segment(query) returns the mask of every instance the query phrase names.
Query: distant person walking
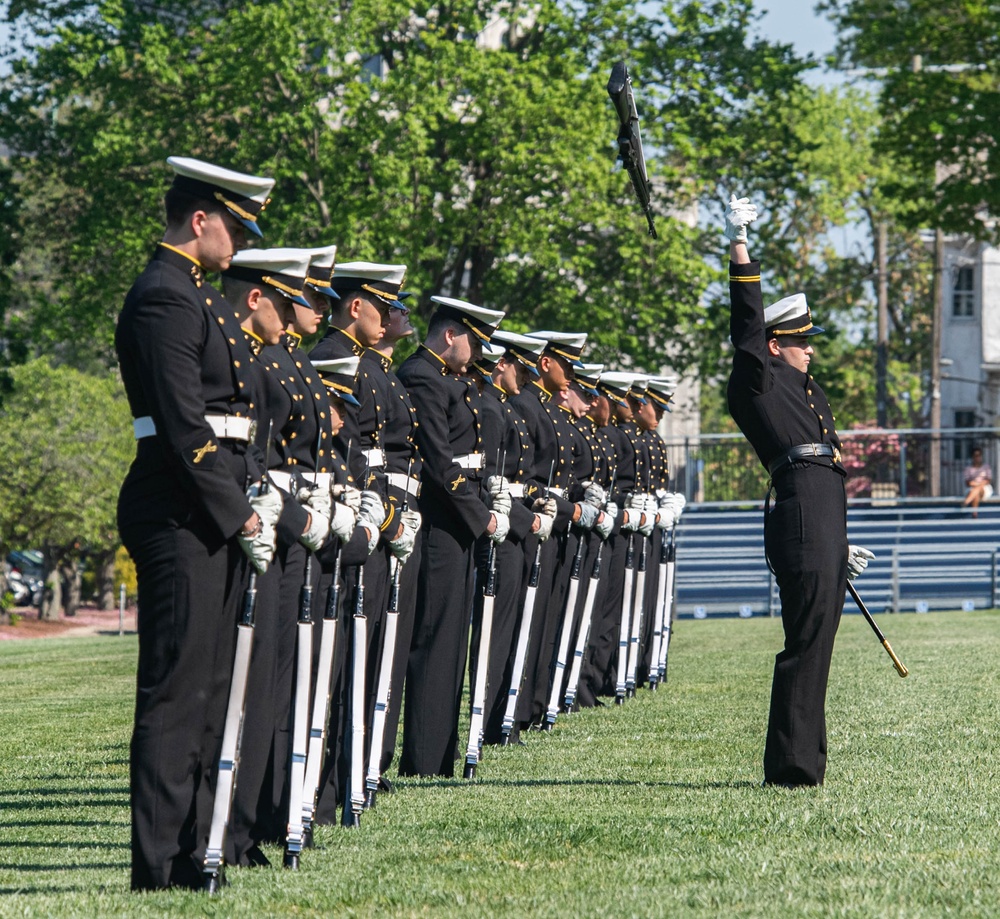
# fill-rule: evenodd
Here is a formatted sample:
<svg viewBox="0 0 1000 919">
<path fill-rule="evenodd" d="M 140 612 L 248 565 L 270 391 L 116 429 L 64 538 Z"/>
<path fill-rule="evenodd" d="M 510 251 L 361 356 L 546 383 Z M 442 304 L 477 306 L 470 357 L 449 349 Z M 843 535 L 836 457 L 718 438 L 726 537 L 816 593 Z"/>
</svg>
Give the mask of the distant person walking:
<svg viewBox="0 0 1000 919">
<path fill-rule="evenodd" d="M 992 471 L 990 465 L 984 462 L 982 448 L 976 447 L 972 450 L 971 464 L 964 469 L 963 478 L 968 490 L 962 506 L 970 506 L 973 510 L 973 518 L 978 516 L 978 507 L 981 501 L 989 498 L 993 495 L 992 478 Z"/>
</svg>

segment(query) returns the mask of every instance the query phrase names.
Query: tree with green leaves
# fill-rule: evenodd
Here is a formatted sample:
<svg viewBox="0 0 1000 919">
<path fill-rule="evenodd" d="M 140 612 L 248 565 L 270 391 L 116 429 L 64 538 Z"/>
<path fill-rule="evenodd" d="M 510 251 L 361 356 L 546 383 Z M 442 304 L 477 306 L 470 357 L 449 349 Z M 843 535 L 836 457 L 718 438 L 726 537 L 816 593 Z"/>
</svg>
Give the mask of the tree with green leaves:
<svg viewBox="0 0 1000 919">
<path fill-rule="evenodd" d="M 911 228 L 930 227 L 995 240 L 1000 238 L 993 219 L 1000 211 L 1000 150 L 995 140 L 1000 119 L 1000 39 L 996 4 L 975 0 L 824 0 L 818 8 L 829 15 L 838 30 L 837 58 L 842 65 L 873 71 L 880 81 L 879 104 L 884 121 L 877 147 L 899 165 L 898 179 L 885 184 L 889 196 L 914 204 L 906 217 Z M 913 184 L 919 185 L 919 195 L 913 196 Z"/>
<path fill-rule="evenodd" d="M 118 383 L 107 375 L 97 377 L 66 367 L 53 367 L 43 358 L 10 368 L 11 386 L 0 407 L 0 453 L 6 466 L 0 487 L 0 551 L 4 557 L 10 548 L 38 548 L 44 552 L 50 592 L 42 611 L 44 618 L 57 618 L 62 605 L 56 575 L 59 564 L 78 563 L 84 552 L 99 556 L 117 549 L 116 505 L 119 488 L 134 454 L 129 408 Z"/>
<path fill-rule="evenodd" d="M 752 38 L 753 17 L 741 2 L 692 0 L 519 4 L 463 0 L 447 6 L 366 0 L 348 6 L 291 0 L 253 3 L 103 0 L 95 3 L 12 3 L 8 10 L 27 48 L 0 95 L 0 122 L 32 214 L 22 252 L 45 255 L 33 264 L 24 256 L 20 287 L 26 318 L 14 332 L 25 349 L 54 353 L 80 366 L 112 362 L 111 334 L 121 295 L 155 242 L 168 154 L 181 152 L 278 178 L 273 201 L 263 219 L 267 245 L 340 244 L 342 257 L 408 263 L 408 287 L 421 293 L 417 312 L 427 314 L 429 295 L 442 293 L 508 309 L 513 330 L 544 326 L 590 329 L 595 357 L 658 370 L 668 353 L 680 370 L 695 364 L 703 293 L 720 270 L 705 260 L 705 234 L 680 216 L 724 181 L 722 168 L 739 151 L 752 169 L 769 167 L 777 176 L 768 124 L 787 134 L 779 115 L 805 67 L 787 48 Z M 612 171 L 616 125 L 604 87 L 612 62 L 629 61 L 644 124 L 661 239 L 649 241 L 624 174 Z"/>
</svg>

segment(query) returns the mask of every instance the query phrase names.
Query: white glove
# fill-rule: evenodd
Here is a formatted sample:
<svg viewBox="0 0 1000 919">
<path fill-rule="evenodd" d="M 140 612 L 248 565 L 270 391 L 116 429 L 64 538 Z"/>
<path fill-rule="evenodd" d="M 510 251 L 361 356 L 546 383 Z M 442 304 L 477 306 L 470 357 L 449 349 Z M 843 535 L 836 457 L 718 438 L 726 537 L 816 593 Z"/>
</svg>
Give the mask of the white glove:
<svg viewBox="0 0 1000 919">
<path fill-rule="evenodd" d="M 510 485 L 509 481 L 503 475 L 491 475 L 486 479 L 485 486 L 488 492 L 491 497 L 496 497 L 503 493 L 509 493 Z"/>
<path fill-rule="evenodd" d="M 618 511 L 617 505 L 613 501 L 609 501 L 604 509 L 604 518 L 595 524 L 594 529 L 602 540 L 606 540 L 612 531 Z"/>
<path fill-rule="evenodd" d="M 509 516 L 512 505 L 512 499 L 508 490 L 498 492 L 496 495 L 491 494 L 488 501 L 488 506 L 493 513 Z"/>
<path fill-rule="evenodd" d="M 329 490 L 308 485 L 299 489 L 295 497 L 301 505 L 309 509 L 311 517 L 310 525 L 304 533 L 299 537 L 299 541 L 312 551 L 316 551 L 323 545 L 330 531 L 330 518 L 332 511 L 332 500 Z"/>
<path fill-rule="evenodd" d="M 332 488 L 332 496 L 336 499 L 340 501 L 356 513 L 360 510 L 361 504 L 361 496 L 362 492 L 354 486 L 339 484 L 335 484 Z"/>
<path fill-rule="evenodd" d="M 537 513 L 535 515 L 539 522 L 539 527 L 537 532 L 540 542 L 545 542 L 550 536 L 553 528 L 554 520 L 554 515 L 550 515 L 543 513 Z"/>
<path fill-rule="evenodd" d="M 584 503 L 575 505 L 580 508 L 580 514 L 579 518 L 576 522 L 577 526 L 585 530 L 591 530 L 596 522 L 601 513 L 599 509 L 588 504 Z"/>
<path fill-rule="evenodd" d="M 869 561 L 875 558 L 874 553 L 864 547 L 859 546 L 849 545 L 848 550 L 848 578 L 852 581 L 866 569 Z"/>
<path fill-rule="evenodd" d="M 277 488 L 271 488 L 264 494 L 253 494 L 249 499 L 251 505 L 264 522 L 273 529 L 279 518 L 283 505 L 282 493 Z"/>
<path fill-rule="evenodd" d="M 251 538 L 239 537 L 241 547 L 259 573 L 264 574 L 273 558 L 276 548 L 276 534 L 274 528 L 261 519 L 261 527 L 257 535 Z"/>
<path fill-rule="evenodd" d="M 402 533 L 394 540 L 388 542 L 389 549 L 401 564 L 405 563 L 413 551 L 421 523 L 421 517 L 418 512 L 408 510 L 401 512 L 400 518 L 403 529 Z"/>
<path fill-rule="evenodd" d="M 367 529 L 369 534 L 368 549 L 369 555 L 373 552 L 380 535 L 380 529 L 386 518 L 386 514 L 381 497 L 374 491 L 364 491 L 361 495 L 360 509 L 358 513 L 357 523 Z"/>
<path fill-rule="evenodd" d="M 654 528 L 656 519 L 654 514 L 644 513 L 640 521 L 637 526 L 637 530 L 644 536 L 649 536 Z"/>
<path fill-rule="evenodd" d="M 756 206 L 752 204 L 748 198 L 737 198 L 734 193 L 731 197 L 725 217 L 725 234 L 728 239 L 735 242 L 747 242 L 746 226 L 758 218 Z"/>
<path fill-rule="evenodd" d="M 555 498 L 549 497 L 544 499 L 540 498 L 536 500 L 532 506 L 532 510 L 538 514 L 543 514 L 553 518 L 558 514 L 558 505 Z"/>
<path fill-rule="evenodd" d="M 634 493 L 630 493 L 626 499 L 624 507 L 625 513 L 621 528 L 624 532 L 633 532 L 637 530 L 641 520 L 642 508 L 642 503 L 637 501 L 638 496 Z"/>
<path fill-rule="evenodd" d="M 598 509 L 602 508 L 607 499 L 605 489 L 596 482 L 588 481 L 582 483 L 585 489 L 583 502 Z"/>
<path fill-rule="evenodd" d="M 686 497 L 681 493 L 673 493 L 671 497 L 673 506 L 674 523 L 678 522 L 683 511 L 686 505 Z"/>
<path fill-rule="evenodd" d="M 497 545 L 503 543 L 509 533 L 510 525 L 509 517 L 504 514 L 498 514 L 494 512 L 493 515 L 496 525 L 494 532 L 490 535 L 490 539 Z"/>
<path fill-rule="evenodd" d="M 332 506 L 331 531 L 344 545 L 350 541 L 358 522 L 356 511 L 344 504 L 336 501 Z"/>
</svg>

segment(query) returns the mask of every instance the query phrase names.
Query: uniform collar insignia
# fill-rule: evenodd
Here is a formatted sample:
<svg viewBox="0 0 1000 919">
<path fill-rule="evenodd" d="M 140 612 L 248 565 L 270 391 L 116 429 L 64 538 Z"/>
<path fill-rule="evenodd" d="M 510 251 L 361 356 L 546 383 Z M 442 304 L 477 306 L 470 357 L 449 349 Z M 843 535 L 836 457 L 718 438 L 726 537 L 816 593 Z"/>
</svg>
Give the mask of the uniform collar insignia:
<svg viewBox="0 0 1000 919">
<path fill-rule="evenodd" d="M 531 381 L 530 385 L 534 387 L 539 400 L 543 403 L 548 402 L 551 398 L 551 394 L 537 381 Z"/>
</svg>

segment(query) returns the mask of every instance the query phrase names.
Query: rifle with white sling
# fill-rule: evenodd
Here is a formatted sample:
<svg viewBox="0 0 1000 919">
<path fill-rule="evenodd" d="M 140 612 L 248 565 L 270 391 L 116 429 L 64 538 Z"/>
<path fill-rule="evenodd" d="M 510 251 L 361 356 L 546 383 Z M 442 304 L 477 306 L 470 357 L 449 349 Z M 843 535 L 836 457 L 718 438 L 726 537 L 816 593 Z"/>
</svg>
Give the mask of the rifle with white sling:
<svg viewBox="0 0 1000 919">
<path fill-rule="evenodd" d="M 303 583 L 300 593 L 299 612 L 296 633 L 296 678 L 293 717 L 291 755 L 289 773 L 289 807 L 285 850 L 283 860 L 284 867 L 298 870 L 301 851 L 305 844 L 305 828 L 303 814 L 305 775 L 308 746 L 310 686 L 312 663 L 313 622 L 312 617 L 313 577 L 313 553 L 308 547 Z M 321 439 L 318 437 L 316 458 L 318 462 Z M 318 486 L 318 474 L 314 474 L 314 486 Z"/>
<path fill-rule="evenodd" d="M 514 724 L 516 707 L 523 680 L 532 620 L 540 572 L 542 544 L 539 540 L 529 575 L 528 585 L 523 607 L 507 703 L 502 723 L 502 746 L 509 745 L 510 737 Z M 555 468 L 555 460 L 551 462 L 546 495 L 551 487 Z"/>
<path fill-rule="evenodd" d="M 374 806 L 380 777 L 381 752 L 391 691 L 391 680 L 398 629 L 400 584 L 402 564 L 397 558 L 393 558 L 390 596 L 385 616 L 385 629 L 378 682 L 372 723 L 368 767 L 365 779 L 365 810 Z M 409 490 L 407 490 L 401 508 L 403 515 L 408 511 Z M 408 461 L 407 476 L 408 482 L 412 469 L 412 455 Z"/>
<path fill-rule="evenodd" d="M 333 578 L 328 590 L 323 620 L 311 721 L 302 800 L 303 808 L 304 845 L 308 846 L 311 842 L 312 827 L 315 816 L 321 774 L 326 753 L 327 729 L 333 689 L 333 665 L 336 643 L 340 599 L 341 547 L 338 540 L 335 550 Z M 349 468 L 351 445 L 349 440 L 346 453 L 345 468 Z"/>
<path fill-rule="evenodd" d="M 237 627 L 237 643 L 218 768 L 209 837 L 203 864 L 204 888 L 209 894 L 217 893 L 223 882 L 224 848 L 236 785 L 244 721 L 247 688 L 254 636 L 257 593 L 257 568 L 251 565 L 248 584 L 244 593 L 241 619 Z M 268 470 L 273 427 L 273 419 L 269 425 L 265 454 L 264 471 L 261 478 L 260 495 L 269 492 Z"/>
<path fill-rule="evenodd" d="M 581 530 L 578 537 L 578 545 L 572 561 L 571 574 L 554 665 L 553 679 L 543 726 L 544 730 L 551 731 L 558 715 L 572 632 L 573 621 L 578 597 L 581 578 L 580 573 L 584 551 L 586 547 L 586 532 Z"/>
<path fill-rule="evenodd" d="M 601 539 L 590 576 L 572 661 L 563 704 L 565 711 L 569 712 L 575 703 L 584 656 L 588 645 L 594 607 L 601 574 L 602 555 L 605 541 Z M 609 484 L 609 491 L 614 482 L 616 467 L 613 465 Z"/>
<path fill-rule="evenodd" d="M 496 543 L 488 536 L 487 567 L 487 574 L 484 586 L 475 677 L 470 689 L 471 701 L 471 714 L 463 778 L 474 779 L 481 754 L 484 719 L 484 710 L 488 684 L 489 653 L 494 615 L 496 591 Z M 501 460 L 498 450 L 497 474 L 503 476 L 506 458 L 506 450 Z"/>
</svg>

